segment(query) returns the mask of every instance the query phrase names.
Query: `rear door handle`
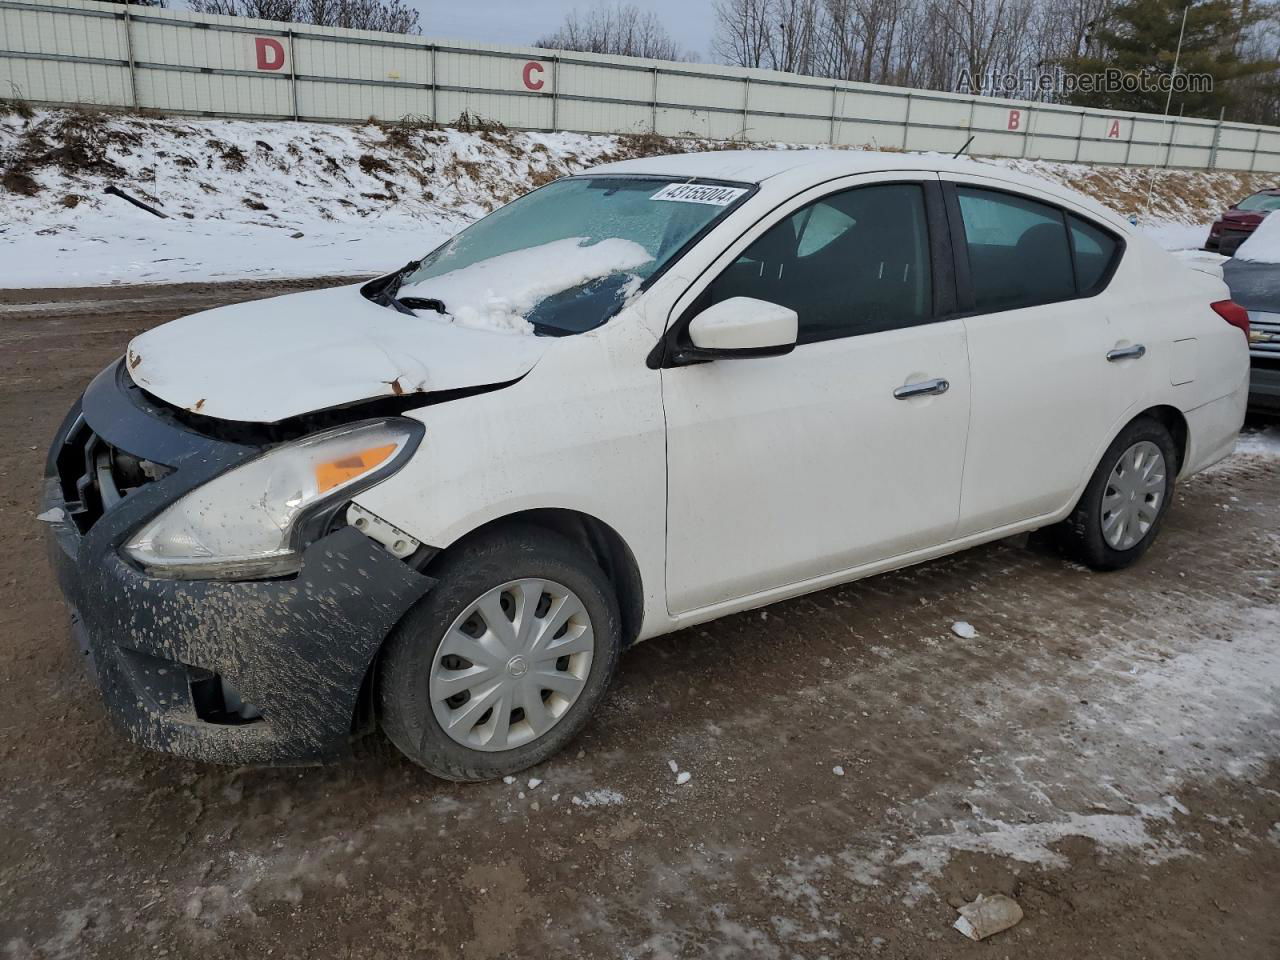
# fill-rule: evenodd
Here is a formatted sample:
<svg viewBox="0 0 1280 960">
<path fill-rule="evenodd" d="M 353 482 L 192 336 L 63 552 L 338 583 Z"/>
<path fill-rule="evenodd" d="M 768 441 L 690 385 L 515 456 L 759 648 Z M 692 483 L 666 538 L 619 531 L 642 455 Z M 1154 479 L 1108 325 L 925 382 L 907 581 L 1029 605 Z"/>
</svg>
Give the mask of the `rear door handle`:
<svg viewBox="0 0 1280 960">
<path fill-rule="evenodd" d="M 1141 344 L 1136 344 L 1128 347 L 1112 349 L 1106 355 L 1107 360 L 1113 362 L 1128 359 L 1138 359 L 1143 357 L 1146 352 L 1145 346 Z"/>
<path fill-rule="evenodd" d="M 941 378 L 937 378 L 910 384 L 896 388 L 893 392 L 893 396 L 897 399 L 908 399 L 921 396 L 943 394 L 949 390 L 949 381 Z"/>
</svg>

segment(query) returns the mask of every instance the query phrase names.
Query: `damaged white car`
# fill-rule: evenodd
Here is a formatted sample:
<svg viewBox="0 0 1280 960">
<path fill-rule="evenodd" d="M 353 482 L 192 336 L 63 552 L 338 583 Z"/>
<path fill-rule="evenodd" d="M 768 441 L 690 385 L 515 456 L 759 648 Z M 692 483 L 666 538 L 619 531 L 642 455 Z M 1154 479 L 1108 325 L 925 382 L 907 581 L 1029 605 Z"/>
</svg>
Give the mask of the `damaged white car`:
<svg viewBox="0 0 1280 960">
<path fill-rule="evenodd" d="M 840 150 L 690 154 L 613 164 L 550 184 L 497 211 L 406 268 L 369 283 L 230 306 L 180 319 L 143 334 L 89 386 L 61 426 L 48 458 L 45 493 L 55 563 L 79 639 L 111 711 L 137 743 L 201 759 L 239 763 L 310 763 L 340 755 L 357 735 L 380 727 L 405 754 L 437 775 L 462 781 L 510 774 L 546 759 L 574 737 L 603 698 L 622 651 L 637 640 L 1035 528 L 1054 526 L 1077 558 L 1104 571 L 1132 564 L 1154 541 L 1179 479 L 1227 455 L 1243 418 L 1248 386 L 1247 317 L 1219 279 L 1186 269 L 1111 213 L 1064 189 L 975 162 Z"/>
</svg>

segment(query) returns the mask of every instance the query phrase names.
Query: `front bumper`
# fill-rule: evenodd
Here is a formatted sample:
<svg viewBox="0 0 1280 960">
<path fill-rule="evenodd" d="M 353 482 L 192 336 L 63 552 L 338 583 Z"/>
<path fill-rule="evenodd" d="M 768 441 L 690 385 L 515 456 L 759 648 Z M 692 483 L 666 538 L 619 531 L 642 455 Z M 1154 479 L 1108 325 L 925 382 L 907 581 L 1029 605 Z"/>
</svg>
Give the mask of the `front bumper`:
<svg viewBox="0 0 1280 960">
<path fill-rule="evenodd" d="M 52 511 L 50 553 L 62 592 L 71 608 L 73 628 L 109 711 L 130 738 L 142 746 L 201 760 L 241 764 L 319 763 L 345 753 L 352 738 L 361 689 L 383 638 L 433 583 L 356 530 L 344 526 L 308 546 L 298 575 L 275 580 L 227 582 L 159 579 L 123 561 L 118 548 L 137 527 L 184 493 L 257 452 L 257 447 L 211 439 L 184 426 L 134 387 L 119 362 L 98 375 L 61 427 L 46 468 L 44 511 Z M 137 487 L 92 518 L 74 519 L 70 512 L 85 500 L 67 496 L 67 443 L 87 430 L 112 448 L 172 469 L 171 473 Z M 210 710 L 207 692 L 212 681 L 253 707 L 242 712 Z"/>
<path fill-rule="evenodd" d="M 1253 410 L 1271 412 L 1280 412 L 1280 368 L 1273 366 L 1264 366 L 1255 360 L 1250 373 L 1249 408 Z"/>
</svg>

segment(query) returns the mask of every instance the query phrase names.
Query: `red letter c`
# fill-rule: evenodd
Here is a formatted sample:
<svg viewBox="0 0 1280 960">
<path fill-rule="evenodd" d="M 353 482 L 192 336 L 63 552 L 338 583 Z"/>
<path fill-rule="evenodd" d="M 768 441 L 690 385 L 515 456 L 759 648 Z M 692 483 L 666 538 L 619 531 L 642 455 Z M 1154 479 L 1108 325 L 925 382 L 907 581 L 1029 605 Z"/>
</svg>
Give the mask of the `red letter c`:
<svg viewBox="0 0 1280 960">
<path fill-rule="evenodd" d="M 535 91 L 542 89 L 545 82 L 542 78 L 533 79 L 533 74 L 541 74 L 545 71 L 542 64 L 536 61 L 530 61 L 525 64 L 523 68 L 523 83 L 527 89 Z"/>
</svg>

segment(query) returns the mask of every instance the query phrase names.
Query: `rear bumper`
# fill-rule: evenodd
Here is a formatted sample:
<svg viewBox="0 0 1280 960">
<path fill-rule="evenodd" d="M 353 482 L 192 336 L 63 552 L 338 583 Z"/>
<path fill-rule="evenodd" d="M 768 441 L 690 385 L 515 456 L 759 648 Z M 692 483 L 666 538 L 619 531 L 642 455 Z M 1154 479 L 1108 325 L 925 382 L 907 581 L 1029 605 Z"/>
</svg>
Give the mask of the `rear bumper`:
<svg viewBox="0 0 1280 960">
<path fill-rule="evenodd" d="M 1234 449 L 1245 415 L 1248 396 L 1248 379 L 1243 377 L 1238 386 L 1231 394 L 1184 412 L 1188 427 L 1189 448 L 1180 476 L 1184 478 L 1206 468 L 1230 455 Z"/>
<path fill-rule="evenodd" d="M 119 546 L 139 525 L 177 497 L 256 451 L 200 436 L 158 416 L 116 365 L 99 376 L 62 426 L 46 472 L 44 509 L 59 516 L 50 525 L 50 557 L 72 617 L 73 631 L 111 715 L 131 740 L 145 747 L 206 761 L 245 764 L 314 763 L 340 756 L 349 747 L 361 688 L 381 642 L 408 608 L 426 592 L 432 582 L 353 529 L 343 527 L 309 545 L 299 574 L 288 579 L 230 582 L 161 579 L 149 576 L 120 557 Z M 58 455 L 73 428 L 85 425 L 111 446 L 174 468 L 171 474 L 137 488 L 83 528 L 71 518 L 65 479 L 58 476 Z"/>
</svg>

